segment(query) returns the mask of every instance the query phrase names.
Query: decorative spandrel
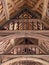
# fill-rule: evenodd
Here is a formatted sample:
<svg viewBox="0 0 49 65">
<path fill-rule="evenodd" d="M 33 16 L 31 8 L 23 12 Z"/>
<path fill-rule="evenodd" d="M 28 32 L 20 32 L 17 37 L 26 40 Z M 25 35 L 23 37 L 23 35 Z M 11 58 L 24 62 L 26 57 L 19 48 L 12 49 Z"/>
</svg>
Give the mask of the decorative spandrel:
<svg viewBox="0 0 49 65">
<path fill-rule="evenodd" d="M 11 31 L 16 30 L 49 30 L 49 28 L 48 24 L 47 24 L 42 20 L 40 19 L 38 14 L 34 12 L 33 13 L 28 10 L 29 9 L 25 9 L 23 10 L 17 14 L 14 18 L 5 23 L 0 29 L 3 30 L 13 30 Z"/>
<path fill-rule="evenodd" d="M 38 40 L 35 40 L 33 39 L 33 40 L 32 39 L 25 39 L 23 40 L 23 39 L 21 41 L 19 40 L 19 42 L 18 42 L 19 44 L 18 45 L 15 43 L 15 45 L 13 45 L 13 47 L 10 48 L 9 49 L 7 48 L 7 50 L 3 54 L 6 54 L 6 55 L 9 54 L 9 55 L 43 55 L 43 54 L 46 54 L 46 52 L 43 49 L 41 49 L 42 46 L 41 47 L 38 46 Z M 13 41 L 11 42 L 11 45 Z M 21 42 L 20 44 L 19 42 Z M 33 41 L 34 40 L 34 41 Z"/>
</svg>

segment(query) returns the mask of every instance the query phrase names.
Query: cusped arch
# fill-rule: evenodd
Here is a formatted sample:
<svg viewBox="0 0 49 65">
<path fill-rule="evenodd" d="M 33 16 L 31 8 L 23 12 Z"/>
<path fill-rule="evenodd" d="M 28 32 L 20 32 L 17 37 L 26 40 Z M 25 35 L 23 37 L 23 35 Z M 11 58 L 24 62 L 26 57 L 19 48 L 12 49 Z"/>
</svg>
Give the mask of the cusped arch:
<svg viewBox="0 0 49 65">
<path fill-rule="evenodd" d="M 1 64 L 2 65 L 8 65 L 10 63 L 14 63 L 20 61 L 31 61 L 38 62 L 45 65 L 49 65 L 49 62 L 46 61 L 38 58 L 32 57 L 33 58 L 28 57 L 30 58 L 26 57 L 18 57 L 20 58 L 15 58 L 7 61 Z"/>
</svg>

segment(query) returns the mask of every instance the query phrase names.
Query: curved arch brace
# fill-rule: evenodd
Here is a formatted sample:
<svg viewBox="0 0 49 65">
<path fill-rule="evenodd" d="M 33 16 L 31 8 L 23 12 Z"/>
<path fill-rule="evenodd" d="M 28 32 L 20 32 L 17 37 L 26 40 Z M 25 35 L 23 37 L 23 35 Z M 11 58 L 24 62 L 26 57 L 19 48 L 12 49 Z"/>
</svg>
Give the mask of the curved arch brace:
<svg viewBox="0 0 49 65">
<path fill-rule="evenodd" d="M 32 57 L 33 58 L 28 57 L 30 58 L 24 57 L 20 57 L 22 58 L 15 58 L 11 60 L 5 62 L 0 65 L 8 65 L 9 63 L 13 63 L 17 61 L 17 62 L 20 61 L 27 61 L 25 60 L 29 61 L 32 61 L 41 63 L 45 65 L 49 65 L 49 62 L 48 62 L 44 60 L 42 60 L 38 58 Z"/>
<path fill-rule="evenodd" d="M 3 12 L 1 13 L 1 15 L 0 15 L 0 21 L 5 12 L 5 11 L 4 7 L 3 7 Z M 2 4 L 5 4 L 3 3 L 3 0 L 1 0 Z M 5 6 L 3 5 L 3 6 Z"/>
</svg>

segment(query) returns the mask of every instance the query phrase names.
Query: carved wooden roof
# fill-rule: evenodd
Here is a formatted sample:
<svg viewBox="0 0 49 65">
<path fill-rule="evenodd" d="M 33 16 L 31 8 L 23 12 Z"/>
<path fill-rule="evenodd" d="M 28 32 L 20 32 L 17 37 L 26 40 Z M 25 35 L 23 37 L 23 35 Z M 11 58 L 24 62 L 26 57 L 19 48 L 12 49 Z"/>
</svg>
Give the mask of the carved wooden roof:
<svg viewBox="0 0 49 65">
<path fill-rule="evenodd" d="M 44 4 L 44 0 L 0 0 L 0 24 L 2 24 L 6 21 L 10 19 L 10 18 L 15 16 L 16 13 L 25 7 L 29 8 L 30 10 L 35 11 L 42 15 L 43 13 L 43 9 L 44 5 L 42 4 Z M 49 20 L 49 11 L 48 13 L 49 8 L 49 4 L 48 2 L 47 12 L 47 16 L 46 14 L 47 23 Z M 49 0 L 48 0 L 48 1 L 49 1 Z"/>
</svg>

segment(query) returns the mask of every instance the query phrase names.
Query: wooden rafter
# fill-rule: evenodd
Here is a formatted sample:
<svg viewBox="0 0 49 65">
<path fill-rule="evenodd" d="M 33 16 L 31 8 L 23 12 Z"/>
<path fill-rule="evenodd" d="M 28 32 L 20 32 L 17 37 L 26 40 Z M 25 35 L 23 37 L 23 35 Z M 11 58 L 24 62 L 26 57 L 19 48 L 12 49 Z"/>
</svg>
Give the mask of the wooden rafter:
<svg viewBox="0 0 49 65">
<path fill-rule="evenodd" d="M 48 4 L 48 0 L 44 0 L 43 3 L 43 8 L 42 19 L 44 19 L 46 15 Z"/>
<path fill-rule="evenodd" d="M 11 0 L 8 1 L 12 6 L 15 11 L 16 9 L 15 3 Z"/>
<path fill-rule="evenodd" d="M 38 2 L 33 9 L 34 10 L 36 10 L 43 1 L 44 0 L 39 0 Z"/>
<path fill-rule="evenodd" d="M 8 7 L 7 2 L 7 0 L 2 0 L 4 9 L 5 9 L 5 12 L 6 20 L 9 20 L 10 19 Z"/>
<path fill-rule="evenodd" d="M 0 20 L 2 20 L 2 18 L 4 15 L 5 10 L 3 6 L 5 6 L 3 4 L 3 0 L 1 0 L 2 4 L 3 10 L 0 16 Z"/>
</svg>

